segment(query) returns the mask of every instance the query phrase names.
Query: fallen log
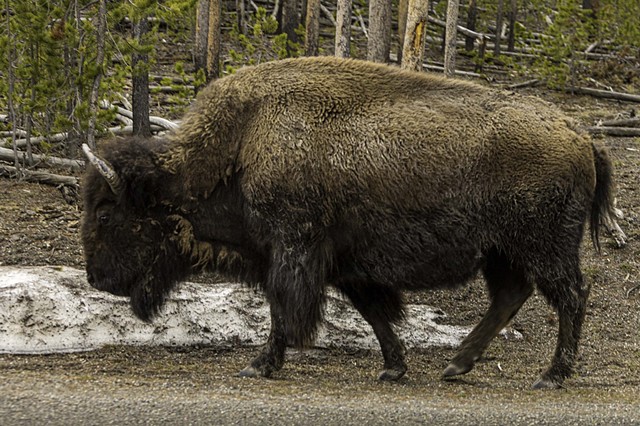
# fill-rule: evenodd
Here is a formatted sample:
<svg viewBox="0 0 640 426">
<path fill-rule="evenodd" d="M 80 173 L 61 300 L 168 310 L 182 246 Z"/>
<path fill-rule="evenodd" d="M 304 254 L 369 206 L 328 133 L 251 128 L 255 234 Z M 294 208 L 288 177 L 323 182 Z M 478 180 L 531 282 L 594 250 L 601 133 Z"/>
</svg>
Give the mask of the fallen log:
<svg viewBox="0 0 640 426">
<path fill-rule="evenodd" d="M 68 132 L 60 133 L 48 136 L 43 136 L 31 137 L 29 141 L 32 144 L 38 144 L 42 142 L 58 142 L 66 140 L 68 137 Z M 23 148 L 27 146 L 27 139 L 16 139 L 16 147 Z M 7 139 L 3 142 L 7 145 L 11 144 L 11 139 Z"/>
<path fill-rule="evenodd" d="M 611 136 L 615 136 L 634 137 L 640 136 L 640 128 L 625 127 L 607 126 L 590 126 L 585 128 L 589 133 L 595 134 L 599 134 Z"/>
<path fill-rule="evenodd" d="M 583 94 L 590 95 L 596 97 L 613 99 L 625 101 L 636 102 L 640 102 L 640 95 L 631 94 L 597 89 L 582 87 L 569 86 L 566 90 L 569 92 L 577 94 Z"/>
<path fill-rule="evenodd" d="M 640 126 L 640 117 L 634 117 L 632 118 L 624 119 L 610 120 L 606 120 L 599 123 L 599 126 L 603 126 L 624 127 L 636 127 Z"/>
<path fill-rule="evenodd" d="M 513 84 L 506 86 L 506 88 L 511 90 L 516 89 L 530 87 L 536 86 L 539 82 L 539 80 L 537 79 L 533 79 L 531 80 L 526 81 L 519 83 Z"/>
<path fill-rule="evenodd" d="M 48 173 L 40 171 L 34 171 L 23 169 L 19 170 L 12 166 L 0 164 L 0 176 L 15 177 L 19 177 L 27 181 L 58 186 L 61 185 L 70 186 L 76 188 L 78 187 L 78 179 L 72 176 L 66 176 Z"/>
<path fill-rule="evenodd" d="M 37 166 L 41 165 L 59 167 L 67 168 L 76 171 L 84 170 L 84 161 L 80 160 L 74 160 L 50 156 L 44 155 L 33 154 L 32 156 L 34 163 L 29 166 Z M 0 160 L 11 162 L 14 162 L 14 150 L 0 147 Z M 19 158 L 21 159 L 26 157 L 26 152 L 18 151 Z"/>
<path fill-rule="evenodd" d="M 179 126 L 177 124 L 169 120 L 159 117 L 153 116 L 149 116 L 150 124 L 158 126 L 166 130 L 172 130 L 177 128 Z M 133 112 L 121 107 L 113 105 L 107 101 L 102 101 L 100 105 L 102 109 L 115 109 L 116 113 L 126 118 L 133 119 Z"/>
</svg>

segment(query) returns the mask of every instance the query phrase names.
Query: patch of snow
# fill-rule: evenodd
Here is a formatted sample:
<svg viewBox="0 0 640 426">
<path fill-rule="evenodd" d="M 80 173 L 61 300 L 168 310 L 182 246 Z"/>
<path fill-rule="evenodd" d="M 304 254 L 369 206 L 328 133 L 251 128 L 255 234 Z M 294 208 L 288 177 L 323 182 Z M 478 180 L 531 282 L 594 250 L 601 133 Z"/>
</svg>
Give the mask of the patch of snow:
<svg viewBox="0 0 640 426">
<path fill-rule="evenodd" d="M 256 346 L 265 342 L 269 332 L 269 309 L 264 297 L 258 292 L 234 283 L 209 285 L 189 282 L 181 284 L 169 297 L 160 315 L 150 324 L 136 318 L 130 309 L 128 299 L 95 290 L 87 284 L 84 271 L 66 267 L 14 267 L 2 266 L 0 270 L 0 353 L 47 353 L 91 350 L 106 345 L 120 344 L 127 345 L 237 345 Z M 317 346 L 380 349 L 370 327 L 351 305 L 332 292 L 328 298 L 325 321 L 318 334 Z M 463 327 L 436 324 L 443 315 L 424 305 L 408 305 L 407 320 L 396 329 L 402 341 L 409 348 L 436 345 L 457 346 L 470 329 Z"/>
</svg>

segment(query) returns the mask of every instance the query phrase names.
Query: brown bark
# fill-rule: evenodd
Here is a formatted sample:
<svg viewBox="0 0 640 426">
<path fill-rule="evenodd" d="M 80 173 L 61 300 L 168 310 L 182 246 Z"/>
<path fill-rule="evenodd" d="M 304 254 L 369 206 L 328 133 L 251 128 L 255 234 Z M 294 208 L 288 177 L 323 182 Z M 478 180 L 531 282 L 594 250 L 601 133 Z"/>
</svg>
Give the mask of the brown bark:
<svg viewBox="0 0 640 426">
<path fill-rule="evenodd" d="M 307 0 L 305 27 L 305 56 L 316 56 L 318 53 L 319 21 L 320 9 L 320 0 Z"/>
<path fill-rule="evenodd" d="M 338 0 L 337 4 L 335 42 L 335 56 L 345 58 L 350 56 L 351 17 L 352 9 L 352 0 Z"/>
<path fill-rule="evenodd" d="M 289 41 L 294 42 L 294 43 L 298 41 L 298 37 L 295 31 L 299 25 L 298 8 L 298 0 L 282 0 L 282 10 L 280 26 L 282 32 L 286 34 Z"/>
<path fill-rule="evenodd" d="M 503 4 L 504 0 L 498 0 L 497 6 L 496 23 L 495 42 L 493 55 L 498 56 L 500 53 L 500 45 L 502 37 L 503 17 Z"/>
<path fill-rule="evenodd" d="M 398 63 L 402 64 L 403 55 L 404 41 L 406 32 L 407 22 L 408 8 L 409 0 L 398 0 L 398 13 L 397 24 L 398 26 L 397 33 L 399 41 L 399 46 L 398 53 L 397 57 Z"/>
<path fill-rule="evenodd" d="M 106 29 L 106 0 L 99 0 L 98 7 L 98 12 L 96 18 L 96 61 L 97 69 L 91 89 L 89 100 L 89 107 L 90 115 L 87 132 L 87 143 L 91 148 L 95 149 L 95 132 L 97 116 L 99 92 L 100 83 L 102 78 L 104 62 L 104 53 Z"/>
<path fill-rule="evenodd" d="M 196 11 L 195 32 L 194 55 L 194 62 L 196 71 L 202 70 L 206 75 L 208 37 L 209 15 L 209 0 L 198 0 Z"/>
<path fill-rule="evenodd" d="M 457 24 L 459 8 L 459 0 L 448 0 L 447 12 L 444 61 L 444 74 L 450 77 L 454 75 L 455 71 L 456 48 L 457 28 Z"/>
<path fill-rule="evenodd" d="M 207 37 L 207 60 L 206 64 L 207 76 L 207 81 L 211 81 L 220 77 L 220 57 L 221 35 L 221 0 L 209 0 L 208 26 Z"/>
<path fill-rule="evenodd" d="M 508 27 L 509 31 L 508 36 L 508 51 L 513 52 L 515 48 L 515 27 L 517 15 L 517 0 L 510 0 L 509 24 Z"/>
<path fill-rule="evenodd" d="M 133 89 L 132 94 L 133 116 L 133 134 L 145 137 L 151 137 L 151 132 L 149 118 L 149 112 L 150 108 L 149 99 L 149 69 L 148 65 L 149 59 L 148 54 L 143 51 L 138 52 L 134 52 L 132 56 L 132 83 Z M 143 15 L 133 26 L 134 37 L 139 45 L 143 45 L 145 36 L 148 31 L 148 23 L 147 16 Z"/>
<path fill-rule="evenodd" d="M 476 27 L 477 11 L 477 5 L 476 0 L 469 0 L 469 2 L 466 27 L 471 31 L 475 31 Z M 474 47 L 475 38 L 469 35 L 466 35 L 465 42 L 465 50 L 472 51 Z"/>
<path fill-rule="evenodd" d="M 408 8 L 406 32 L 404 41 L 401 67 L 404 69 L 421 70 L 424 59 L 424 55 L 426 40 L 426 29 L 428 9 L 428 0 L 409 0 Z"/>
<path fill-rule="evenodd" d="M 385 63 L 389 60 L 391 32 L 391 0 L 370 0 L 369 9 L 369 37 L 367 47 L 368 52 L 367 57 L 369 61 Z"/>
</svg>

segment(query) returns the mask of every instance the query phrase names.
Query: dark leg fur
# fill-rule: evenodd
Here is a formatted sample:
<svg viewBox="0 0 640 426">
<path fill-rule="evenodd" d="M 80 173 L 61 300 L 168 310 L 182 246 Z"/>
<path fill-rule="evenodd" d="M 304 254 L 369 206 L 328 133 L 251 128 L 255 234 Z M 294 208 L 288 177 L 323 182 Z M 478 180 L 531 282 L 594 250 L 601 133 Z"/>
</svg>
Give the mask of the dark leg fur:
<svg viewBox="0 0 640 426">
<path fill-rule="evenodd" d="M 262 351 L 251 363 L 251 364 L 239 372 L 240 377 L 255 377 L 260 376 L 269 378 L 272 372 L 280 370 L 284 363 L 286 344 L 286 340 L 283 322 L 277 307 L 271 305 L 271 327 L 269 336 L 266 344 Z"/>
<path fill-rule="evenodd" d="M 528 282 L 522 269 L 513 264 L 505 257 L 493 250 L 487 257 L 487 263 L 483 270 L 491 300 L 489 309 L 481 321 L 464 340 L 452 361 L 444 371 L 444 376 L 453 376 L 469 372 L 492 340 L 509 322 L 533 292 L 533 285 Z"/>
<path fill-rule="evenodd" d="M 324 307 L 326 278 L 328 261 L 328 255 L 320 243 L 310 248 L 301 245 L 295 246 L 274 248 L 272 254 L 273 258 L 269 271 L 265 290 L 270 305 L 279 309 L 287 342 L 296 347 L 303 347 L 312 343 L 315 338 L 318 323 L 322 320 Z"/>
<path fill-rule="evenodd" d="M 393 288 L 364 281 L 354 280 L 340 282 L 335 286 L 348 297 L 354 306 L 371 326 L 380 344 L 384 360 L 384 369 L 379 375 L 379 380 L 397 380 L 405 374 L 407 368 L 404 358 L 404 348 L 394 331 L 391 324 L 400 321 L 403 317 L 403 302 L 401 294 Z"/>
<path fill-rule="evenodd" d="M 566 267 L 564 271 L 558 271 L 556 265 L 555 274 L 548 274 L 544 276 L 538 277 L 536 281 L 539 289 L 553 307 L 557 310 L 559 318 L 559 330 L 556 350 L 550 366 L 532 386 L 537 389 L 559 388 L 565 379 L 572 374 L 578 348 L 578 344 L 584 319 L 590 287 L 584 280 L 578 264 L 578 252 L 576 248 L 573 264 Z M 547 270 L 554 271 L 553 267 Z"/>
</svg>

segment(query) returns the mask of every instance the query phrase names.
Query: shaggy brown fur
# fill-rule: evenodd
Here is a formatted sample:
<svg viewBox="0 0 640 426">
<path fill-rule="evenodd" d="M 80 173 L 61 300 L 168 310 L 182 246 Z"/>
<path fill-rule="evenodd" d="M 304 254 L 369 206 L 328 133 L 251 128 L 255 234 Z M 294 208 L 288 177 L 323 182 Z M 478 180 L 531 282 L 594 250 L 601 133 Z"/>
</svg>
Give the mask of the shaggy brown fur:
<svg viewBox="0 0 640 426">
<path fill-rule="evenodd" d="M 572 372 L 589 289 L 579 270 L 579 251 L 585 220 L 590 217 L 594 243 L 601 220 L 612 209 L 611 166 L 605 150 L 577 132 L 569 119 L 541 100 L 493 90 L 467 82 L 411 72 L 360 61 L 325 58 L 308 58 L 280 61 L 240 70 L 203 90 L 178 130 L 167 142 L 127 141 L 105 147 L 104 156 L 125 183 L 124 194 L 114 195 L 94 170 L 87 177 L 83 231 L 90 280 L 99 288 L 131 295 L 135 313 L 150 319 L 174 283 L 205 264 L 263 288 L 272 308 L 272 332 L 264 352 L 241 374 L 267 376 L 282 366 L 285 344 L 304 345 L 312 340 L 322 315 L 326 284 L 333 285 L 345 294 L 373 328 L 381 344 L 386 366 L 380 378 L 397 380 L 406 370 L 402 347 L 390 325 L 402 319 L 402 291 L 462 285 L 482 269 L 492 302 L 486 316 L 465 340 L 444 375 L 467 373 L 499 330 L 506 325 L 537 286 L 557 310 L 560 318 L 558 346 L 551 365 L 535 387 L 557 387 Z M 102 232 L 100 207 L 118 224 Z M 233 262 L 222 261 L 231 253 Z"/>
</svg>

